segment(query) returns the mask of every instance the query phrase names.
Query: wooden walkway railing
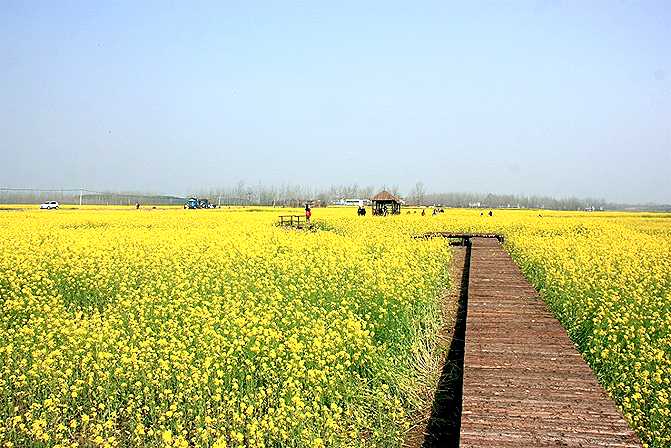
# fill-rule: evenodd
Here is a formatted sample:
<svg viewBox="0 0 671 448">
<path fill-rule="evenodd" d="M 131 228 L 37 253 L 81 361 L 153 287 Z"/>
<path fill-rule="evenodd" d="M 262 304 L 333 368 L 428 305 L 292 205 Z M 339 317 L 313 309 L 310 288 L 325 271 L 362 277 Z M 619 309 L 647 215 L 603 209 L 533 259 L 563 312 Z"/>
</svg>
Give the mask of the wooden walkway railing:
<svg viewBox="0 0 671 448">
<path fill-rule="evenodd" d="M 444 232 L 428 232 L 423 234 L 415 236 L 414 238 L 435 238 L 440 237 L 450 239 L 454 239 L 469 240 L 473 238 L 495 238 L 500 242 L 504 242 L 504 236 L 500 234 L 474 233 L 466 233 Z"/>
<path fill-rule="evenodd" d="M 552 316 L 534 288 L 530 285 L 496 238 L 470 238 L 471 252 L 466 321 L 462 410 L 460 436 L 460 447 L 516 447 L 641 447 L 640 443 L 612 401 L 598 383 L 594 374 L 578 352 L 559 322 Z"/>
<path fill-rule="evenodd" d="M 297 215 L 279 215 L 279 225 L 282 226 L 294 227 L 300 229 L 307 226 L 309 223 L 305 216 Z"/>
</svg>

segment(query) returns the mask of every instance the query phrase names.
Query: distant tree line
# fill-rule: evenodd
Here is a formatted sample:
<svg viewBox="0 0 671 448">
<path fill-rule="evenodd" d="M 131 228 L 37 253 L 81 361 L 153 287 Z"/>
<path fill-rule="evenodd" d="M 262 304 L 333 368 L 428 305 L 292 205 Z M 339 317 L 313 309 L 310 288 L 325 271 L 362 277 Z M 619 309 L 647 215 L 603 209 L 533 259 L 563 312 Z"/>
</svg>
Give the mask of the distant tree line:
<svg viewBox="0 0 671 448">
<path fill-rule="evenodd" d="M 259 184 L 251 185 L 241 181 L 234 186 L 202 191 L 194 195 L 208 197 L 212 202 L 224 205 L 254 205 L 299 207 L 310 201 L 323 205 L 332 204 L 342 199 L 368 199 L 381 190 L 385 190 L 404 199 L 407 205 L 455 207 L 502 208 L 522 208 L 564 210 L 582 210 L 587 209 L 602 210 L 671 210 L 671 206 L 651 204 L 641 205 L 617 204 L 598 198 L 578 198 L 574 197 L 556 198 L 547 196 L 457 192 L 437 193 L 428 192 L 423 182 L 417 182 L 405 196 L 400 191 L 398 185 L 361 186 L 357 184 L 332 185 L 323 188 L 297 184 L 286 184 L 279 186 L 270 186 Z"/>
<path fill-rule="evenodd" d="M 260 184 L 249 185 L 240 180 L 235 186 L 205 190 L 194 194 L 198 196 L 207 197 L 211 202 L 223 205 L 253 205 L 299 207 L 310 201 L 323 205 L 327 205 L 341 199 L 366 199 L 372 197 L 378 190 L 373 186 L 361 186 L 357 184 L 343 185 L 335 185 L 325 188 L 319 188 L 297 184 L 285 184 L 278 186 L 269 186 Z M 390 186 L 387 190 L 398 192 L 398 186 Z"/>
<path fill-rule="evenodd" d="M 586 209 L 671 211 L 671 205 L 648 204 L 638 205 L 609 203 L 603 199 L 567 197 L 561 198 L 533 195 L 528 196 L 485 193 L 451 192 L 445 193 L 428 192 L 423 183 L 418 181 L 404 196 L 399 190 L 398 185 L 362 186 L 355 184 L 332 185 L 323 188 L 297 184 L 285 184 L 277 186 L 259 184 L 249 184 L 241 181 L 231 186 L 198 191 L 183 196 L 150 194 L 135 192 L 100 192 L 83 189 L 48 189 L 0 188 L 0 204 L 35 204 L 51 200 L 55 200 L 65 204 L 102 205 L 133 205 L 137 202 L 143 205 L 182 205 L 189 197 L 208 198 L 211 203 L 223 206 L 243 206 L 254 205 L 288 207 L 300 207 L 310 200 L 316 205 L 326 206 L 343 199 L 369 199 L 381 190 L 385 190 L 404 199 L 407 205 L 454 207 L 498 208 L 521 208 L 567 210 L 582 210 Z"/>
<path fill-rule="evenodd" d="M 569 197 L 567 198 L 555 198 L 544 196 L 531 196 L 496 194 L 461 193 L 434 193 L 426 195 L 425 202 L 429 204 L 439 204 L 454 207 L 508 208 L 521 208 L 544 209 L 560 210 L 605 209 L 613 209 L 613 205 L 602 199 Z"/>
</svg>

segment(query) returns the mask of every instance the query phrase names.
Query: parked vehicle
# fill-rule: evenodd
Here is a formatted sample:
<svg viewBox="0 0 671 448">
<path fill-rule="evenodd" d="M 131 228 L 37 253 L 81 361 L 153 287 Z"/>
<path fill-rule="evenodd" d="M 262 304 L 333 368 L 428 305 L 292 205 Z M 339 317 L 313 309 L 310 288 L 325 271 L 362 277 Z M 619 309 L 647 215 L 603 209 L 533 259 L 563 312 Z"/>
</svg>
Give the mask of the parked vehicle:
<svg viewBox="0 0 671 448">
<path fill-rule="evenodd" d="M 188 199 L 184 205 L 184 209 L 199 209 L 216 208 L 216 205 L 209 202 L 209 199 L 202 198 L 200 199 L 192 197 Z"/>
<path fill-rule="evenodd" d="M 54 209 L 58 209 L 59 207 L 59 203 L 56 201 L 46 201 L 40 205 L 40 209 L 48 209 L 46 210 Z"/>
</svg>

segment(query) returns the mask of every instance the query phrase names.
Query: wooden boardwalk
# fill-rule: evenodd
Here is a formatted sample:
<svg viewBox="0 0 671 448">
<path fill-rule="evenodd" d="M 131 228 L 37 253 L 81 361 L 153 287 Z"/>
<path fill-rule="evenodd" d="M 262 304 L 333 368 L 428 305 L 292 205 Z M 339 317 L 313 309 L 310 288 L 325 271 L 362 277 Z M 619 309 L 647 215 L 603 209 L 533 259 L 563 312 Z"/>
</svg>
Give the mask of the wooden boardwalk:
<svg viewBox="0 0 671 448">
<path fill-rule="evenodd" d="M 463 396 L 460 436 L 460 447 L 641 447 L 640 443 L 614 404 L 599 385 L 593 373 L 561 327 L 496 238 L 472 238 L 465 340 Z"/>
</svg>

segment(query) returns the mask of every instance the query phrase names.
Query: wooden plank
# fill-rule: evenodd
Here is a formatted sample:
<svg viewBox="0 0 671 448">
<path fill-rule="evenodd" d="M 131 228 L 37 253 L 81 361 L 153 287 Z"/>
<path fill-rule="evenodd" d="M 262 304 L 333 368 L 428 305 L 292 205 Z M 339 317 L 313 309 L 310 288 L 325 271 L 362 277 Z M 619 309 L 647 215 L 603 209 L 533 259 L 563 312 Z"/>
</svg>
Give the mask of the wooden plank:
<svg viewBox="0 0 671 448">
<path fill-rule="evenodd" d="M 463 401 L 460 435 L 460 447 L 488 447 L 640 447 L 641 443 L 625 421 L 613 402 L 598 383 L 594 374 L 542 300 L 495 238 L 471 237 L 471 252 L 464 360 Z"/>
</svg>

